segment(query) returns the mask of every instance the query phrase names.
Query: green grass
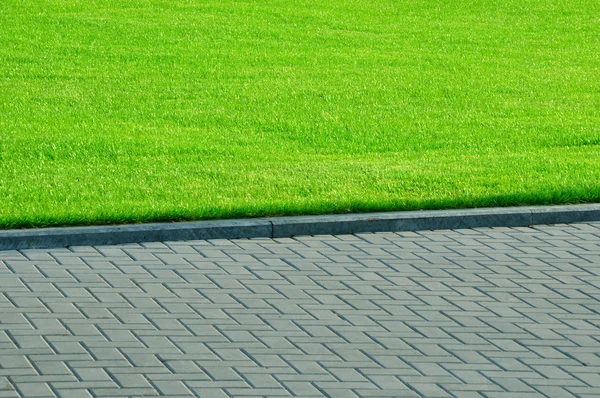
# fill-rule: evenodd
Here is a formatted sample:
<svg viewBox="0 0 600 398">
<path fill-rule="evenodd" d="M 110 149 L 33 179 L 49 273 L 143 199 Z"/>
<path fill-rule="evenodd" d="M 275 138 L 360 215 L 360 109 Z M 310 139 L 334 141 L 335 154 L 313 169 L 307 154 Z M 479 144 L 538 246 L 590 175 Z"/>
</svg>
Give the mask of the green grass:
<svg viewBox="0 0 600 398">
<path fill-rule="evenodd" d="M 380 0 L 293 1 L 169 0 L 4 0 L 0 2 L 0 228 L 304 214 L 532 204 L 599 202 L 600 192 L 600 3 L 596 0 L 484 0 L 412 1 Z"/>
</svg>

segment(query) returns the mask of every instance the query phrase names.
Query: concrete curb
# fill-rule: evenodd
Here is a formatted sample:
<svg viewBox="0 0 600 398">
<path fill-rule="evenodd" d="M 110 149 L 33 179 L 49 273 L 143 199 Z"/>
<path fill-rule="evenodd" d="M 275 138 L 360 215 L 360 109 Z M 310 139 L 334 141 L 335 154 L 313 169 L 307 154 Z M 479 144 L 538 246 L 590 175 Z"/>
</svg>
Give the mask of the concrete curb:
<svg viewBox="0 0 600 398">
<path fill-rule="evenodd" d="M 32 229 L 26 230 L 0 230 L 0 250 L 6 250 L 61 247 L 87 245 L 93 246 L 156 241 L 166 241 L 268 237 L 275 238 L 301 235 L 346 234 L 366 232 L 407 231 L 474 228 L 479 227 L 525 227 L 533 225 L 600 221 L 600 204 L 582 204 L 584 205 L 540 206 L 423 211 L 392 212 L 315 216 L 281 217 L 229 220 L 121 225 Z"/>
</svg>

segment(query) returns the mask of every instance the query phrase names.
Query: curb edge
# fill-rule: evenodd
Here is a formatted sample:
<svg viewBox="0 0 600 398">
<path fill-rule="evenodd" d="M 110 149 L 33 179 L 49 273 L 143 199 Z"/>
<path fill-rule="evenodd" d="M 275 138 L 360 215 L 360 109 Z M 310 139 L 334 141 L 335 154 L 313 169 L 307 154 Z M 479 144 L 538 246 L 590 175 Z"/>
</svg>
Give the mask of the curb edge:
<svg viewBox="0 0 600 398">
<path fill-rule="evenodd" d="M 160 241 L 251 238 L 261 237 L 278 238 L 302 235 L 342 234 L 476 228 L 489 227 L 526 227 L 543 224 L 556 224 L 600 221 L 600 204 L 583 204 L 577 205 L 509 207 L 371 213 L 311 216 L 282 217 L 165 223 L 137 224 L 12 230 L 0 230 L 0 250 L 41 249 L 88 245 L 95 246 Z"/>
</svg>

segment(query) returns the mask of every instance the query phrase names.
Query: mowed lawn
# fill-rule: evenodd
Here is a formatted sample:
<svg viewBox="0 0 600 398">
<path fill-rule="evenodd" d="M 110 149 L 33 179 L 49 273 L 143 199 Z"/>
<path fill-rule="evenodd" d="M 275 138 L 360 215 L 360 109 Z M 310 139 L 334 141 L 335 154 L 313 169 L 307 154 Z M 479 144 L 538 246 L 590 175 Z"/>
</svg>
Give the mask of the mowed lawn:
<svg viewBox="0 0 600 398">
<path fill-rule="evenodd" d="M 596 0 L 451 0 L 445 1 L 383 0 L 289 1 L 173 0 L 1 0 L 0 5 L 0 228 L 374 211 L 533 204 L 600 202 L 600 3 Z"/>
</svg>

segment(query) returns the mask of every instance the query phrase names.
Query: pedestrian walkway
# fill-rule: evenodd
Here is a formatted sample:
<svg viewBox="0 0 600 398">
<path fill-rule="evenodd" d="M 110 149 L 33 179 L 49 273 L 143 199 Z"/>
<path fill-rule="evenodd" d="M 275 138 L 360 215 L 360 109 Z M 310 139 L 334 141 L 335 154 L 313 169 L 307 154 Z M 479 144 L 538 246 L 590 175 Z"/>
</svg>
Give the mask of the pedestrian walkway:
<svg viewBox="0 0 600 398">
<path fill-rule="evenodd" d="M 600 397 L 600 222 L 527 228 L 506 228 L 259 239 L 172 242 L 0 252 L 0 397 L 108 397 L 129 396 L 212 397 L 293 396 L 316 397 Z"/>
</svg>

